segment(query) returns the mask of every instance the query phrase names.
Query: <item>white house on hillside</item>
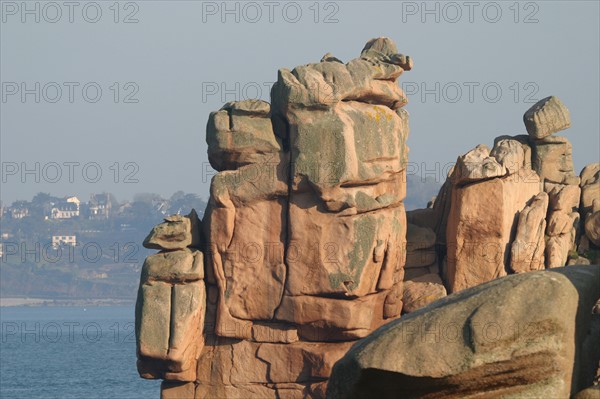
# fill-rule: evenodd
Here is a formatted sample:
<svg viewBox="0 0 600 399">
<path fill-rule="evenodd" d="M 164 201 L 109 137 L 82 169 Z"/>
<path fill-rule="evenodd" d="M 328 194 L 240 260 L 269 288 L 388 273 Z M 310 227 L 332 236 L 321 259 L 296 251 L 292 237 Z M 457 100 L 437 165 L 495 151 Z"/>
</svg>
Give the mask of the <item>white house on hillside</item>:
<svg viewBox="0 0 600 399">
<path fill-rule="evenodd" d="M 75 246 L 77 243 L 76 239 L 76 235 L 68 235 L 64 234 L 66 235 L 53 235 L 52 238 L 52 245 L 53 247 L 57 247 L 63 245 L 68 245 Z"/>
<path fill-rule="evenodd" d="M 51 210 L 50 217 L 52 219 L 68 219 L 74 217 L 80 216 L 80 201 L 76 196 L 71 196 L 64 199 L 64 200 L 55 204 L 54 205 Z"/>
</svg>

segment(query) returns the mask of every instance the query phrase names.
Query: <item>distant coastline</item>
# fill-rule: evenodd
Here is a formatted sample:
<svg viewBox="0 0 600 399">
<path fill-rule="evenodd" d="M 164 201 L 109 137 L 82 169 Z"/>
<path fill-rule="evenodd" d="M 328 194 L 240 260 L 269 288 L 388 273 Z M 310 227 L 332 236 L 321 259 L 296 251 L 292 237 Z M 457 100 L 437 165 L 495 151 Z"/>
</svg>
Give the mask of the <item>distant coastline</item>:
<svg viewBox="0 0 600 399">
<path fill-rule="evenodd" d="M 7 297 L 3 298 L 0 298 L 0 308 L 11 307 L 78 307 L 85 306 L 89 307 L 98 306 L 132 306 L 135 304 L 135 300 L 129 299 L 116 299 L 112 298 L 96 299 L 63 299 L 41 298 L 19 297 Z"/>
</svg>

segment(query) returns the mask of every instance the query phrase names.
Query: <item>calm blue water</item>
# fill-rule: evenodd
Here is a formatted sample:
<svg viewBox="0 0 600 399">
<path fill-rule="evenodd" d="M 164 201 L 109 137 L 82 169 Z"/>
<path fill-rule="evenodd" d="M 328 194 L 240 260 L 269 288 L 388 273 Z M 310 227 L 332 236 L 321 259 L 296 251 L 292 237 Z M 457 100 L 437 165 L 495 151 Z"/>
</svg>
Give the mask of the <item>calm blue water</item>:
<svg viewBox="0 0 600 399">
<path fill-rule="evenodd" d="M 0 308 L 0 398 L 80 398 L 159 398 L 160 381 L 140 379 L 137 373 L 135 364 L 134 307 L 40 307 L 32 308 Z"/>
</svg>

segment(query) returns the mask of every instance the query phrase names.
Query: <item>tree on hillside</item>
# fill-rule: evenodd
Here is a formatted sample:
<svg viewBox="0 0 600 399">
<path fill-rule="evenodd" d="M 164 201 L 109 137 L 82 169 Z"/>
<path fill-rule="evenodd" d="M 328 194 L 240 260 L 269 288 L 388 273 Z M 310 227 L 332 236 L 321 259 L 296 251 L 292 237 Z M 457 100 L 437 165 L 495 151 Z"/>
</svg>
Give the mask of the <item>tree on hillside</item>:
<svg viewBox="0 0 600 399">
<path fill-rule="evenodd" d="M 31 203 L 30 215 L 36 218 L 43 218 L 51 212 L 52 206 L 63 199 L 53 196 L 48 193 L 40 192 L 34 196 Z"/>
<path fill-rule="evenodd" d="M 136 202 L 141 202 L 145 203 L 150 204 L 154 201 L 162 200 L 162 198 L 159 194 L 153 193 L 138 193 L 134 195 L 133 201 Z"/>
<path fill-rule="evenodd" d="M 206 207 L 206 202 L 197 195 L 192 193 L 184 194 L 182 190 L 177 192 L 171 197 L 169 209 L 169 213 L 174 214 L 188 214 L 193 208 L 201 217 Z M 177 196 L 174 195 L 178 194 Z"/>
</svg>

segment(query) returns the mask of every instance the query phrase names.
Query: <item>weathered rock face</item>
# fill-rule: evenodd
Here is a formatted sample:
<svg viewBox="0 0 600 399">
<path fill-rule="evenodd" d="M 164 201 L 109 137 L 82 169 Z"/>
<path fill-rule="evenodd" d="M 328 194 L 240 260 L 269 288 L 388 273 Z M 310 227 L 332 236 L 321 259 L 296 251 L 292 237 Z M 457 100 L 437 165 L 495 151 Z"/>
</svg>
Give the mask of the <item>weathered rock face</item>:
<svg viewBox="0 0 600 399">
<path fill-rule="evenodd" d="M 143 245 L 147 248 L 161 250 L 168 250 L 185 248 L 189 246 L 193 246 L 198 247 L 202 241 L 201 232 L 199 228 L 200 221 L 195 211 L 193 209 L 190 214 L 185 217 L 178 215 L 167 216 L 164 220 L 164 222 L 156 226 L 145 239 Z"/>
<path fill-rule="evenodd" d="M 486 180 L 463 186 L 454 187 L 452 193 L 452 205 L 448 219 L 447 236 L 447 279 L 450 292 L 456 292 L 494 279 L 506 275 L 506 270 L 510 262 L 510 247 L 517 224 L 519 213 L 540 190 L 540 182 L 536 174 L 526 170 L 519 170 L 519 172 L 505 177 Z"/>
<path fill-rule="evenodd" d="M 535 105 L 523 116 L 529 135 L 496 137 L 492 151 L 482 144 L 459 158 L 454 169 L 441 189 L 432 209 L 410 211 L 408 221 L 433 227 L 438 239 L 437 253 L 447 288 L 451 291 L 462 289 L 514 272 L 518 273 L 565 265 L 570 262 L 586 263 L 586 258 L 574 256 L 581 224 L 587 232 L 582 216 L 592 211 L 593 196 L 600 191 L 600 167 L 589 166 L 582 173 L 581 178 L 574 174 L 571 145 L 565 137 L 551 135 L 570 126 L 569 112 L 557 97 L 548 97 Z M 587 247 L 594 245 L 590 237 L 596 237 L 598 217 L 589 218 L 589 232 L 581 241 L 589 244 L 578 244 L 579 255 L 587 254 Z M 446 226 L 445 231 L 439 231 L 440 227 Z M 580 211 L 580 195 L 582 199 L 582 207 Z"/>
<path fill-rule="evenodd" d="M 429 268 L 435 266 L 437 258 L 435 250 L 436 236 L 433 230 L 427 227 L 420 227 L 414 224 L 409 223 L 407 230 L 406 258 L 405 271 L 406 269 L 405 279 L 409 278 L 406 274 L 411 269 L 412 274 L 419 273 L 415 270 L 423 270 L 423 274 L 429 273 Z"/>
<path fill-rule="evenodd" d="M 287 227 L 287 187 L 284 174 L 285 167 L 283 154 L 279 163 L 272 165 L 246 165 L 235 171 L 225 171 L 214 175 L 211 186 L 211 194 L 203 223 L 210 250 L 207 259 L 207 274 L 213 276 L 214 281 L 209 281 L 218 287 L 219 299 L 217 307 L 216 332 L 219 336 L 250 339 L 251 335 L 252 320 L 271 320 L 282 296 L 287 272 L 284 262 L 284 251 L 285 231 Z M 256 167 L 258 172 L 249 172 Z"/>
<path fill-rule="evenodd" d="M 281 150 L 281 144 L 273 133 L 270 116 L 270 105 L 264 101 L 256 100 L 247 100 L 236 102 L 231 102 L 224 105 L 220 111 L 211 113 L 207 127 L 206 140 L 208 144 L 208 154 L 209 160 L 214 169 L 219 171 L 228 170 L 235 170 L 245 165 L 253 164 L 266 166 L 266 164 L 276 164 Z"/>
<path fill-rule="evenodd" d="M 210 398 L 297 397 L 319 397 L 318 393 L 310 395 L 310 391 L 322 389 L 318 386 L 329 377 L 333 365 L 351 346 L 352 342 L 330 343 L 319 343 L 299 342 L 287 344 L 259 343 L 242 340 L 236 340 L 232 342 L 224 342 L 219 345 L 207 346 L 205 351 L 198 364 L 199 375 L 197 383 L 196 398 Z"/>
<path fill-rule="evenodd" d="M 514 173 L 516 168 L 531 169 L 531 163 L 532 157 L 530 139 L 528 135 L 521 135 L 511 136 L 505 135 L 503 136 L 499 136 L 494 139 L 494 144 L 492 156 L 501 164 L 506 167 L 512 173 Z M 517 147 L 516 143 L 520 144 L 521 148 Z"/>
<path fill-rule="evenodd" d="M 519 141 L 511 138 L 496 140 L 493 149 L 490 153 L 490 157 L 492 157 L 503 167 L 504 167 L 508 174 L 512 174 L 517 173 L 519 170 L 530 169 L 530 161 L 525 157 L 530 151 L 526 148 L 528 147 Z"/>
<path fill-rule="evenodd" d="M 507 174 L 507 169 L 500 164 L 495 157 L 490 155 L 490 151 L 488 147 L 484 145 L 479 145 L 475 148 L 462 156 L 458 157 L 453 174 L 451 176 L 452 183 L 455 185 L 461 185 L 495 177 L 503 176 Z"/>
<path fill-rule="evenodd" d="M 594 200 L 600 198 L 600 163 L 595 163 L 586 166 L 582 171 L 580 175 L 581 185 L 581 206 L 582 214 L 586 214 L 592 210 Z"/>
<path fill-rule="evenodd" d="M 202 224 L 204 263 L 200 278 L 196 265 L 185 268 L 196 254 L 185 247 L 196 246 L 197 240 L 190 240 L 188 230 L 196 231 L 189 219 L 175 216 L 151 233 L 153 248 L 171 250 L 147 258 L 138 305 L 140 312 L 140 369 L 144 377 L 186 381 L 190 384 L 163 383 L 163 395 L 185 395 L 197 398 L 230 397 L 323 397 L 331 368 L 356 339 L 362 338 L 389 320 L 399 316 L 402 310 L 404 266 L 406 256 L 405 171 L 407 160 L 408 113 L 400 108 L 408 102 L 396 80 L 402 72 L 412 68 L 411 58 L 398 53 L 394 43 L 385 37 L 368 41 L 360 57 L 345 64 L 328 53 L 321 62 L 280 71 L 272 92 L 271 104 L 261 101 L 231 102 L 209 116 L 207 135 L 209 160 L 218 173 L 213 177 L 209 201 Z M 179 316 L 179 306 L 169 307 L 169 292 L 201 282 L 203 290 L 191 308 L 203 317 Z M 170 367 L 170 330 L 185 335 L 189 348 L 178 367 Z M 203 344 L 192 348 L 188 340 Z M 195 327 L 202 335 L 188 333 Z M 433 245 L 434 235 L 425 248 Z M 145 286 L 159 287 L 153 291 Z"/>
<path fill-rule="evenodd" d="M 596 163 L 585 166 L 580 175 L 581 183 L 581 209 L 580 211 L 583 222 L 585 238 L 593 245 L 600 248 L 600 163 Z"/>
<path fill-rule="evenodd" d="M 568 396 L 590 378 L 575 367 L 584 354 L 600 352 L 593 333 L 600 330 L 600 321 L 588 329 L 583 311 L 592 297 L 598 298 L 598 267 L 522 275 L 484 284 L 510 273 L 524 273 L 571 264 L 587 263 L 600 244 L 600 164 L 589 165 L 576 177 L 568 139 L 551 135 L 570 126 L 569 111 L 555 96 L 536 103 L 524 116 L 528 135 L 496 137 L 492 150 L 481 144 L 459 158 L 429 208 L 405 213 L 408 113 L 402 107 L 408 102 L 396 79 L 414 66 L 411 58 L 400 53 L 389 38 L 369 40 L 358 58 L 345 64 L 328 52 L 319 62 L 280 71 L 271 92 L 271 104 L 257 99 L 228 103 L 208 117 L 206 137 L 209 161 L 216 171 L 202 222 L 193 210 L 188 216 L 172 215 L 150 232 L 143 245 L 161 251 L 147 258 L 142 269 L 136 312 L 138 371 L 143 378 L 163 378 L 162 398 L 324 398 L 333 364 L 342 358 L 356 340 L 363 338 L 336 367 L 339 376 L 329 390 L 330 397 L 399 397 L 440 398 L 492 396 L 531 397 Z M 373 331 L 405 313 L 405 321 Z M 447 292 L 463 291 L 446 299 Z"/>
<path fill-rule="evenodd" d="M 446 296 L 447 294 L 446 290 L 438 273 L 431 273 L 405 281 L 404 287 L 403 304 L 404 302 L 403 311 L 405 313 L 411 313 L 432 303 Z"/>
<path fill-rule="evenodd" d="M 559 131 L 569 128 L 571 124 L 569 111 L 557 97 L 552 96 L 543 99 L 534 105 L 525 113 L 523 118 L 527 131 L 532 138 L 537 140 L 542 139 Z"/>
<path fill-rule="evenodd" d="M 541 192 L 533 198 L 523 210 L 519 214 L 516 236 L 511 245 L 510 267 L 513 272 L 519 273 L 545 269 L 544 257 L 545 245 L 546 216 L 548 205 L 548 196 L 545 192 Z"/>
<path fill-rule="evenodd" d="M 161 378 L 177 381 L 193 381 L 196 377 L 196 361 L 205 343 L 203 329 L 206 307 L 206 289 L 204 281 L 204 254 L 190 245 L 200 242 L 194 238 L 201 236 L 196 214 L 193 210 L 187 217 L 175 216 L 166 218 L 164 223 L 157 226 L 145 240 L 144 245 L 151 248 L 161 249 L 162 251 L 147 258 L 142 269 L 136 309 L 136 328 L 138 363 L 138 371 L 143 378 Z"/>
<path fill-rule="evenodd" d="M 436 243 L 436 235 L 433 229 L 429 227 L 423 227 L 409 223 L 407 230 L 407 245 L 406 250 L 407 254 L 405 267 L 404 280 L 405 281 L 403 293 L 403 312 L 411 312 L 446 295 L 446 290 L 439 276 L 439 268 L 437 260 Z"/>
<path fill-rule="evenodd" d="M 451 179 L 454 172 L 454 167 L 449 171 L 445 181 L 439 191 L 431 207 L 424 209 L 418 209 L 407 212 L 407 222 L 422 227 L 430 228 L 435 233 L 436 241 L 436 245 L 446 246 L 446 232 L 448 217 L 450 211 L 452 190 L 453 185 Z"/>
<path fill-rule="evenodd" d="M 575 243 L 576 233 L 579 222 L 579 214 L 575 212 L 568 214 L 558 211 L 553 211 L 550 216 L 548 221 L 546 233 L 548 238 L 546 242 L 546 266 L 549 268 L 556 267 L 560 267 L 566 264 L 569 253 L 574 247 Z"/>
<path fill-rule="evenodd" d="M 600 354 L 585 350 L 595 330 L 590 328 L 592 316 L 590 311 L 600 294 L 600 266 L 579 266 L 509 276 L 447 297 L 425 308 L 386 325 L 352 347 L 348 353 L 334 366 L 327 393 L 328 398 L 401 398 L 550 397 L 565 398 L 592 384 L 588 372 L 578 365 L 594 363 Z"/>
<path fill-rule="evenodd" d="M 585 222 L 585 233 L 589 240 L 596 246 L 600 246 L 600 200 L 595 200 L 593 209 L 592 213 L 587 216 Z"/>
<path fill-rule="evenodd" d="M 524 114 L 524 121 L 530 136 L 530 142 L 532 149 L 532 165 L 544 183 L 544 190 L 550 195 L 546 234 L 546 248 L 545 259 L 546 267 L 557 267 L 564 266 L 568 261 L 569 253 L 575 248 L 575 242 L 579 228 L 579 179 L 574 173 L 572 157 L 572 148 L 570 142 L 564 137 L 551 135 L 570 126 L 570 118 L 569 111 L 557 97 L 549 97 L 540 101 Z"/>
<path fill-rule="evenodd" d="M 532 141 L 532 166 L 543 180 L 555 183 L 570 184 L 579 184 L 579 180 L 575 174 L 572 159 L 572 147 L 567 138 L 560 136 L 551 136 L 541 140 Z"/>
</svg>

